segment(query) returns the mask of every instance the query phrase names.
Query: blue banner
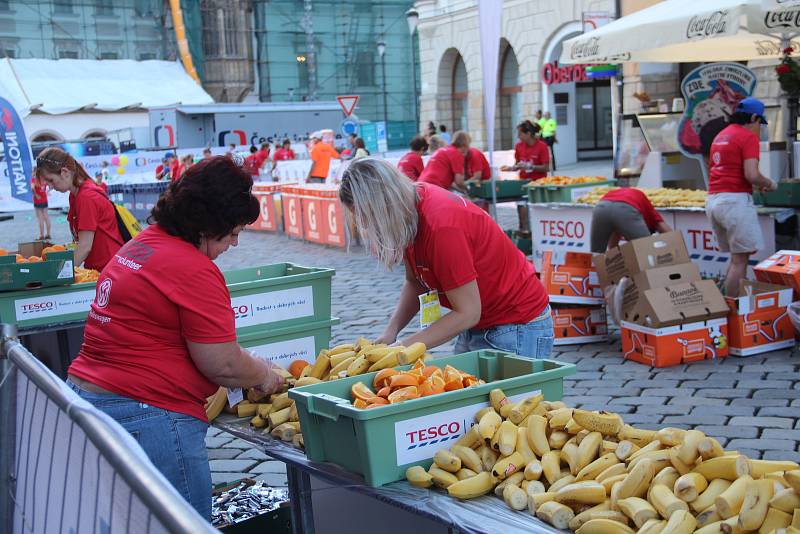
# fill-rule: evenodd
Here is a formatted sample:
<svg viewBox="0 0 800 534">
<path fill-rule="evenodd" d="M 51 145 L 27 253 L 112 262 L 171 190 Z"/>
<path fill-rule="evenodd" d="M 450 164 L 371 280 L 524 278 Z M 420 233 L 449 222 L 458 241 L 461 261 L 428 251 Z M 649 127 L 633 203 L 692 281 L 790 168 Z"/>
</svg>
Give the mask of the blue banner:
<svg viewBox="0 0 800 534">
<path fill-rule="evenodd" d="M 16 199 L 29 203 L 33 203 L 31 183 L 33 167 L 32 154 L 24 130 L 23 123 L 16 110 L 6 99 L 0 97 L 0 140 L 4 147 L 4 162 L 6 163 L 12 196 Z"/>
</svg>

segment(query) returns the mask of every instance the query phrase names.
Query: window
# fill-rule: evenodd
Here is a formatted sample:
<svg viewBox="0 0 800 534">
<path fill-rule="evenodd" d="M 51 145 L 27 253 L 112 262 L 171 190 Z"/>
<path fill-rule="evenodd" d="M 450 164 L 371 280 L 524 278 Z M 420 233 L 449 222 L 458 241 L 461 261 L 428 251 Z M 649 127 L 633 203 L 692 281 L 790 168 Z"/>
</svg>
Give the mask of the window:
<svg viewBox="0 0 800 534">
<path fill-rule="evenodd" d="M 112 16 L 114 13 L 113 9 L 112 0 L 96 0 L 96 7 L 95 11 L 97 15 L 104 16 Z"/>
<path fill-rule="evenodd" d="M 157 59 L 157 57 L 156 53 L 152 52 L 142 52 L 137 55 L 137 59 L 140 61 L 153 60 Z"/>
<path fill-rule="evenodd" d="M 202 35 L 203 49 L 207 57 L 212 58 L 220 57 L 222 54 L 220 39 L 219 24 L 219 18 L 222 14 L 221 10 L 213 9 L 203 9 L 201 12 L 203 31 Z"/>
<path fill-rule="evenodd" d="M 74 14 L 73 8 L 73 4 L 72 0 L 54 0 L 54 14 Z"/>
<path fill-rule="evenodd" d="M 106 52 L 101 52 L 99 56 L 99 59 L 104 60 L 114 60 L 119 59 L 119 54 L 118 52 L 108 51 L 104 51 Z"/>
<path fill-rule="evenodd" d="M 307 91 L 309 84 L 309 74 L 308 69 L 307 58 L 304 53 L 298 53 L 295 59 L 296 59 L 298 78 L 298 86 L 301 91 Z"/>
<path fill-rule="evenodd" d="M 376 86 L 375 79 L 375 54 L 371 51 L 362 51 L 357 53 L 356 76 L 356 85 L 361 87 Z"/>
<path fill-rule="evenodd" d="M 233 9 L 223 13 L 224 27 L 225 51 L 227 56 L 238 56 L 240 53 L 239 39 L 237 25 L 237 11 Z"/>
<path fill-rule="evenodd" d="M 58 54 L 59 59 L 78 59 L 79 55 L 77 51 L 75 50 L 60 50 L 59 49 Z"/>
</svg>

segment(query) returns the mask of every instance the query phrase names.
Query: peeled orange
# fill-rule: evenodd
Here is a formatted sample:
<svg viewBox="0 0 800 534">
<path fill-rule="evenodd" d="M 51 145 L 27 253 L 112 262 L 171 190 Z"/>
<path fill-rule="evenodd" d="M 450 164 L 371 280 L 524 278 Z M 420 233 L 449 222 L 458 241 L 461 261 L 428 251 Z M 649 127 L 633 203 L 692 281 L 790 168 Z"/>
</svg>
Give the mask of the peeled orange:
<svg viewBox="0 0 800 534">
<path fill-rule="evenodd" d="M 362 382 L 356 382 L 351 388 L 351 393 L 354 398 L 358 400 L 366 401 L 370 401 L 376 397 L 376 394 L 367 386 Z"/>
</svg>

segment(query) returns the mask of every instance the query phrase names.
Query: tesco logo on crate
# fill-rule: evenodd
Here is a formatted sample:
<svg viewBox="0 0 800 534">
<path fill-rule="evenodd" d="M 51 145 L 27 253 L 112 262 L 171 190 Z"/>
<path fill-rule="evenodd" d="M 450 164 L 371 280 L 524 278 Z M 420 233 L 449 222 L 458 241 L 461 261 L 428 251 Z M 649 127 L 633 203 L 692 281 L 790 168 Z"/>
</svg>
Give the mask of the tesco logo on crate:
<svg viewBox="0 0 800 534">
<path fill-rule="evenodd" d="M 37 312 L 41 311 L 52 310 L 56 308 L 56 303 L 52 301 L 48 301 L 44 302 L 39 302 L 28 304 L 23 304 L 21 307 L 23 315 Z"/>
<path fill-rule="evenodd" d="M 399 466 L 431 459 L 439 448 L 439 444 L 453 442 L 462 436 L 474 423 L 474 415 L 483 408 L 489 406 L 488 401 L 475 404 L 411 419 L 395 422 L 395 431 L 396 459 Z M 517 402 L 523 399 L 541 393 L 540 389 L 509 397 L 510 402 Z"/>
<path fill-rule="evenodd" d="M 580 221 L 550 220 L 540 220 L 542 235 L 547 237 L 579 239 L 583 239 L 586 233 L 584 223 Z"/>
<path fill-rule="evenodd" d="M 250 307 L 245 304 L 241 305 L 232 306 L 235 316 L 236 321 L 237 320 L 248 317 L 250 314 Z"/>
</svg>

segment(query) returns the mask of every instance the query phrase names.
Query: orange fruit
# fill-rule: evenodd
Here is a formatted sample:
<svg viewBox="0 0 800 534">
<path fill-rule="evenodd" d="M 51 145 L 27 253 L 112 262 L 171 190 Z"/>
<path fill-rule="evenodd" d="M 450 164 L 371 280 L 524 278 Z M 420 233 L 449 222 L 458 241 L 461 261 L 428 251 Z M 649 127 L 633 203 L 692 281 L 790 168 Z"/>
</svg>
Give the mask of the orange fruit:
<svg viewBox="0 0 800 534">
<path fill-rule="evenodd" d="M 451 380 L 446 382 L 444 387 L 445 391 L 451 391 L 461 389 L 464 387 L 462 381 L 459 379 L 454 379 L 456 380 Z"/>
<path fill-rule="evenodd" d="M 369 404 L 365 401 L 361 399 L 356 399 L 353 403 L 354 407 L 361 409 L 365 409 L 368 405 Z"/>
<path fill-rule="evenodd" d="M 373 387 L 379 389 L 383 387 L 388 385 L 390 377 L 399 374 L 397 370 L 390 368 L 379 371 L 375 376 L 373 382 Z"/>
<path fill-rule="evenodd" d="M 425 367 L 425 363 L 420 359 L 415 362 L 411 369 L 413 371 L 419 370 L 423 370 Z"/>
<path fill-rule="evenodd" d="M 442 393 L 445 392 L 445 388 L 446 384 L 444 378 L 438 375 L 434 375 L 428 380 L 430 380 L 434 394 Z"/>
<path fill-rule="evenodd" d="M 417 386 L 406 386 L 408 387 L 403 387 L 392 392 L 388 397 L 388 401 L 391 403 L 396 403 L 414 399 L 419 398 L 419 394 Z"/>
<path fill-rule="evenodd" d="M 387 398 L 392 391 L 390 387 L 386 386 L 379 389 L 376 394 L 378 397 Z"/>
<path fill-rule="evenodd" d="M 28 262 L 31 263 L 39 262 L 43 261 L 41 257 L 37 256 L 33 255 L 35 256 L 31 256 L 28 258 Z"/>
<path fill-rule="evenodd" d="M 356 382 L 351 388 L 351 394 L 355 399 L 359 399 L 363 401 L 370 401 L 376 397 L 376 394 L 367 386 L 362 382 Z"/>
<path fill-rule="evenodd" d="M 425 379 L 418 387 L 418 391 L 421 397 L 429 396 L 435 394 L 432 383 L 429 379 Z"/>
<path fill-rule="evenodd" d="M 296 379 L 298 379 L 305 368 L 311 364 L 303 359 L 299 359 L 293 361 L 289 366 L 288 370 L 291 375 Z"/>
<path fill-rule="evenodd" d="M 413 375 L 409 373 L 398 373 L 390 378 L 390 386 L 393 390 L 400 387 L 416 386 L 420 383 L 418 377 Z"/>
<path fill-rule="evenodd" d="M 26 263 L 29 261 L 21 255 L 20 254 L 16 254 L 16 263 Z"/>
<path fill-rule="evenodd" d="M 369 401 L 369 405 L 368 408 L 373 407 L 377 405 L 388 405 L 389 401 L 386 399 L 382 397 L 375 397 Z"/>
<path fill-rule="evenodd" d="M 53 252 L 61 252 L 66 251 L 66 247 L 65 247 L 62 245 L 52 245 L 52 246 L 48 248 L 51 248 Z"/>
<path fill-rule="evenodd" d="M 8 255 L 8 251 L 6 249 L 2 248 L 0 248 L 0 256 L 6 256 Z"/>
<path fill-rule="evenodd" d="M 429 365 L 424 367 L 423 371 L 423 375 L 427 378 L 431 376 L 435 372 L 440 370 L 440 368 L 436 366 L 432 365 Z"/>
<path fill-rule="evenodd" d="M 472 376 L 469 376 L 464 378 L 462 382 L 464 387 L 466 388 L 476 386 L 474 385 L 479 385 L 479 380 Z"/>
</svg>

